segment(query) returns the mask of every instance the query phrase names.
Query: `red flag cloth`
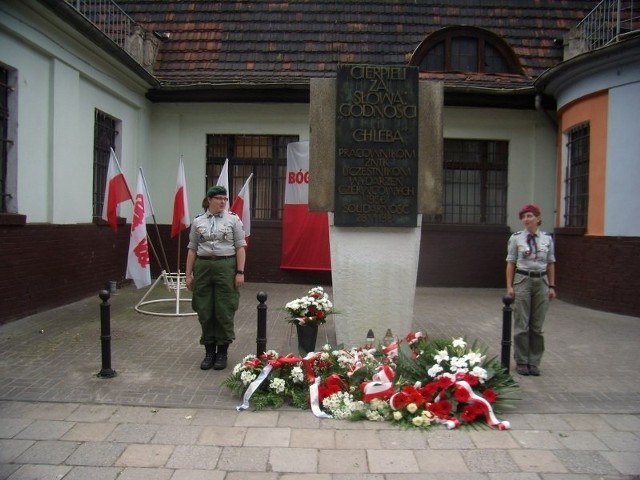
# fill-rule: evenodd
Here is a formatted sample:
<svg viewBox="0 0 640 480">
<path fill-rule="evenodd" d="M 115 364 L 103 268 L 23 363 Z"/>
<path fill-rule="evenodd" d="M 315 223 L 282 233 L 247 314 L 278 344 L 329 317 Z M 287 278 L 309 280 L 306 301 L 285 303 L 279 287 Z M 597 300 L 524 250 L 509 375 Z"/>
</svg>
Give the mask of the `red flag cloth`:
<svg viewBox="0 0 640 480">
<path fill-rule="evenodd" d="M 287 172 L 284 209 L 283 214 L 283 242 L 281 264 L 281 268 L 286 269 L 331 271 L 328 217 L 327 212 L 310 212 L 308 208 L 309 162 L 309 141 L 289 143 L 287 147 Z"/>
<path fill-rule="evenodd" d="M 138 175 L 137 186 L 137 190 L 131 227 L 131 232 L 127 265 L 126 278 L 133 279 L 137 289 L 151 284 L 149 249 L 147 237 L 146 222 L 146 216 L 150 215 L 149 201 L 147 197 L 141 170 Z"/>
<path fill-rule="evenodd" d="M 251 226 L 250 182 L 253 176 L 253 172 L 248 178 L 231 206 L 230 211 L 238 215 L 242 222 L 246 240 L 248 241 L 250 236 Z"/>
<path fill-rule="evenodd" d="M 177 177 L 176 190 L 174 198 L 173 217 L 171 232 L 171 239 L 177 235 L 183 230 L 190 226 L 190 219 L 188 209 L 187 193 L 184 169 L 184 164 L 182 158 L 180 158 Z"/>
<path fill-rule="evenodd" d="M 102 219 L 108 222 L 113 230 L 117 232 L 117 205 L 128 200 L 132 200 L 132 196 L 123 173 L 119 165 L 113 149 L 111 149 L 106 181 L 104 202 L 103 204 Z"/>
</svg>

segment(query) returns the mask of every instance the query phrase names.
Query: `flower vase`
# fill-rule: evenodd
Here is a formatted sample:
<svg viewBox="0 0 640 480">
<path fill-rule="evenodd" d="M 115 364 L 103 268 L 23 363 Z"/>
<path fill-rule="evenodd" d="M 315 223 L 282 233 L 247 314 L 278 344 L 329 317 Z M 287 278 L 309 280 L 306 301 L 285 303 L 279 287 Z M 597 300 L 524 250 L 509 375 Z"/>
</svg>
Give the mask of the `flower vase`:
<svg viewBox="0 0 640 480">
<path fill-rule="evenodd" d="M 302 357 L 306 356 L 310 352 L 314 352 L 315 350 L 316 343 L 318 331 L 318 324 L 310 325 L 302 325 L 296 324 L 296 328 L 298 340 L 298 349 L 299 353 Z"/>
</svg>

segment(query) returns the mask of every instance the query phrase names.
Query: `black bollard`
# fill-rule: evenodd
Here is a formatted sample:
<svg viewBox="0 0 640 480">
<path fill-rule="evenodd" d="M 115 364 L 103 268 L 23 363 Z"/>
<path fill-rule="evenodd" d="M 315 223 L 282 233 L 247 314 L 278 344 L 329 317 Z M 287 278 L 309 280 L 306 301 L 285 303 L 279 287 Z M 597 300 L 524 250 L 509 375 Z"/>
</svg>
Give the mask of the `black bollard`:
<svg viewBox="0 0 640 480">
<path fill-rule="evenodd" d="M 112 378 L 118 374 L 111 368 L 111 345 L 110 322 L 110 305 L 108 301 L 110 297 L 110 294 L 108 290 L 101 290 L 99 296 L 103 302 L 100 306 L 101 330 L 102 365 L 102 369 L 97 376 L 101 378 Z"/>
<path fill-rule="evenodd" d="M 267 320 L 267 306 L 265 303 L 267 299 L 267 293 L 262 291 L 257 294 L 257 298 L 260 303 L 257 307 L 257 336 L 256 340 L 257 348 L 257 356 L 260 356 L 266 352 L 267 332 L 266 324 Z"/>
<path fill-rule="evenodd" d="M 502 299 L 504 304 L 503 311 L 502 342 L 501 343 L 502 347 L 501 354 L 501 365 L 508 372 L 510 368 L 511 333 L 512 331 L 512 310 L 511 305 L 513 302 L 513 297 L 506 295 Z"/>
</svg>

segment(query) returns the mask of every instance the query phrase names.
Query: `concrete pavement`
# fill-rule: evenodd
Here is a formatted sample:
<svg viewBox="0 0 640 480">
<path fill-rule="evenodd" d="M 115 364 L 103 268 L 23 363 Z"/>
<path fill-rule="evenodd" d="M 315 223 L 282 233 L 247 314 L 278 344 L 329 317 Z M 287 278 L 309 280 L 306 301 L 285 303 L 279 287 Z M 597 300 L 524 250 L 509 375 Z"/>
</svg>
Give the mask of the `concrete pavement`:
<svg viewBox="0 0 640 480">
<path fill-rule="evenodd" d="M 311 285 L 246 284 L 237 316 L 237 341 L 231 346 L 228 370 L 218 372 L 198 369 L 204 351 L 198 346 L 199 326 L 195 316 L 140 315 L 133 307 L 145 293 L 129 286 L 119 290 L 110 298 L 112 367 L 118 374 L 113 378 L 101 378 L 100 300 L 97 296 L 0 327 L 0 479 L 166 479 L 263 480 L 280 479 L 338 480 L 479 479 L 553 480 L 640 479 L 640 363 L 637 352 L 640 341 L 640 319 L 590 310 L 558 301 L 552 303 L 546 325 L 547 350 L 541 366 L 542 377 L 518 377 L 522 395 L 515 410 L 500 416 L 512 423 L 511 431 L 453 430 L 436 427 L 427 432 L 400 430 L 389 424 L 316 419 L 311 412 L 288 408 L 258 412 L 236 412 L 239 400 L 221 385 L 235 363 L 256 350 L 257 292 L 267 292 L 268 320 L 267 347 L 283 353 L 296 350 L 295 338 L 282 310 L 285 303 L 303 294 Z M 417 288 L 414 311 L 414 330 L 425 330 L 432 336 L 468 337 L 489 347 L 489 353 L 500 355 L 502 316 L 502 290 Z M 174 301 L 149 305 L 156 313 L 175 313 Z M 319 336 L 336 343 L 331 320 Z M 169 293 L 159 284 L 149 298 L 168 298 Z M 187 302 L 181 303 L 180 312 L 191 312 Z"/>
</svg>

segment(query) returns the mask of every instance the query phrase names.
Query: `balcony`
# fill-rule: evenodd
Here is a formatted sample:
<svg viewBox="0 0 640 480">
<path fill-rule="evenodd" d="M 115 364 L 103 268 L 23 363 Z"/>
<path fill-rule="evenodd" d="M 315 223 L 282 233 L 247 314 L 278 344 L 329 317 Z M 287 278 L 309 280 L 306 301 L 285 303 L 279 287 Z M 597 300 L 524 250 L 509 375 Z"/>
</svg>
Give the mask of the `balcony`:
<svg viewBox="0 0 640 480">
<path fill-rule="evenodd" d="M 568 51 L 565 51 L 565 60 L 579 54 L 594 50 L 620 42 L 629 37 L 640 34 L 640 1 L 628 0 L 602 0 L 569 34 Z"/>
<path fill-rule="evenodd" d="M 146 31 L 142 26 L 138 24 L 112 0 L 66 0 L 67 4 L 73 8 L 118 46 L 132 57 L 136 62 L 144 67 L 147 71 L 152 72 L 159 43 L 159 39 L 151 32 Z"/>
</svg>

